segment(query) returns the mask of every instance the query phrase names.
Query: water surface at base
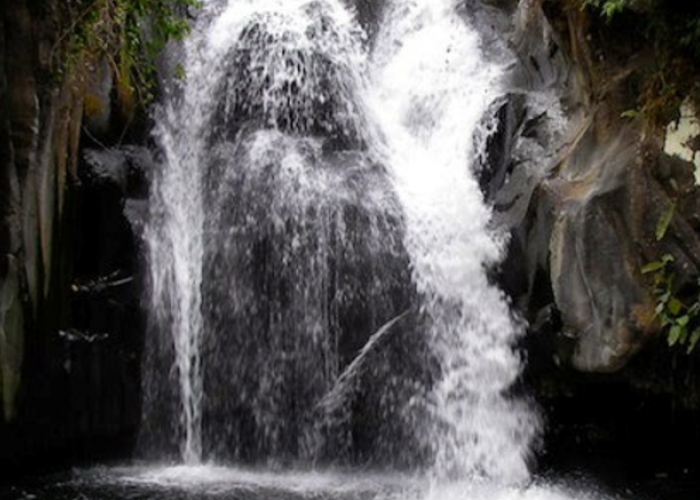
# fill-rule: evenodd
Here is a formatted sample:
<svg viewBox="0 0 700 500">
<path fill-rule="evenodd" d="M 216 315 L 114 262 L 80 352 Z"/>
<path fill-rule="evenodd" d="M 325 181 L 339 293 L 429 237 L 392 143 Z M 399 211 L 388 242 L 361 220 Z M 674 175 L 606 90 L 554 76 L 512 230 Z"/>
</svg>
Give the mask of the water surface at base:
<svg viewBox="0 0 700 500">
<path fill-rule="evenodd" d="M 224 499 L 257 500 L 306 499 L 353 500 L 671 500 L 665 496 L 648 496 L 630 492 L 616 493 L 604 492 L 586 480 L 536 480 L 526 486 L 502 486 L 489 482 L 467 482 L 435 483 L 421 477 L 398 474 L 384 474 L 337 472 L 269 472 L 213 466 L 129 467 L 83 469 L 46 477 L 0 491 L 0 499 L 51 500 L 166 500 Z"/>
</svg>

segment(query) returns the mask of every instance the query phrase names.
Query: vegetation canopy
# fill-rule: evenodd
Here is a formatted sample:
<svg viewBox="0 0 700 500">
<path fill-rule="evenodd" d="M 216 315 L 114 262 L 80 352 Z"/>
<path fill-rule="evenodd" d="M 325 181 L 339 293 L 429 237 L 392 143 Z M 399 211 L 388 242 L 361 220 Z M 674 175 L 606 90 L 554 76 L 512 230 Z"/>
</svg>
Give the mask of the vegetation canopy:
<svg viewBox="0 0 700 500">
<path fill-rule="evenodd" d="M 575 0 L 581 8 L 600 16 L 618 32 L 618 28 L 624 25 L 632 38 L 636 40 L 635 46 L 649 50 L 653 56 L 653 63 L 646 70 L 638 92 L 639 98 L 638 109 L 625 112 L 625 117 L 642 117 L 653 127 L 664 126 L 678 117 L 678 111 L 682 103 L 687 102 L 699 111 L 700 107 L 700 59 L 700 2 L 690 2 L 678 0 Z"/>
</svg>

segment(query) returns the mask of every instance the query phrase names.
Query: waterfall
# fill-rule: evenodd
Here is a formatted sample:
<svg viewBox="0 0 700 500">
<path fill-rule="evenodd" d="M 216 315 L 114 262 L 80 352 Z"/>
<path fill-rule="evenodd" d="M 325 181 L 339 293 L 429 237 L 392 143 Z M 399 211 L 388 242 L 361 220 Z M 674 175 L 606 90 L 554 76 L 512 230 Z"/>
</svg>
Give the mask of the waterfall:
<svg viewBox="0 0 700 500">
<path fill-rule="evenodd" d="M 506 240 L 490 223 L 491 216 L 475 177 L 476 164 L 496 123 L 489 119 L 488 109 L 502 94 L 503 63 L 485 61 L 477 33 L 458 12 L 457 2 L 448 0 L 392 0 L 387 6 L 376 40 L 369 44 L 350 11 L 338 0 L 209 0 L 202 9 L 184 51 L 185 80 L 169 91 L 156 114 L 155 136 L 162 151 L 161 169 L 153 175 L 146 238 L 149 269 L 151 324 L 144 365 L 144 427 L 150 449 L 177 446 L 182 460 L 193 463 L 206 459 L 275 463 L 301 462 L 355 463 L 430 468 L 440 477 L 487 477 L 510 482 L 527 477 L 527 452 L 538 427 L 537 415 L 507 393 L 521 371 L 514 345 L 520 330 L 501 291 L 488 280 L 488 269 L 498 263 Z"/>
</svg>

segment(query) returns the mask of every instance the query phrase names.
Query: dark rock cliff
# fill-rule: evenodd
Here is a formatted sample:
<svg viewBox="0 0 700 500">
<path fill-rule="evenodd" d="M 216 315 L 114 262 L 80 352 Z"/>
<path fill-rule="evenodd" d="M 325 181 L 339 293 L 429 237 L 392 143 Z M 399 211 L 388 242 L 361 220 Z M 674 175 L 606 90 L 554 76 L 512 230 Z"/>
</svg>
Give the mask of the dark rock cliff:
<svg viewBox="0 0 700 500">
<path fill-rule="evenodd" d="M 0 14 L 0 253 L 0 400 L 3 404 L 0 421 L 0 462 L 18 466 L 29 457 L 35 462 L 55 462 L 57 458 L 75 457 L 97 448 L 100 439 L 119 443 L 129 439 L 138 418 L 138 350 L 140 322 L 133 279 L 136 260 L 130 229 L 121 212 L 124 193 L 116 186 L 97 182 L 87 174 L 82 152 L 86 146 L 99 147 L 124 136 L 124 117 L 119 106 L 109 98 L 116 92 L 102 61 L 90 55 L 89 48 L 71 46 L 82 2 L 7 0 Z"/>
<path fill-rule="evenodd" d="M 692 450 L 699 439 L 697 354 L 666 345 L 667 331 L 657 317 L 653 273 L 643 274 L 642 267 L 668 253 L 674 260 L 674 293 L 697 295 L 700 255 L 695 164 L 667 152 L 667 127 L 677 118 L 673 113 L 661 123 L 638 113 L 641 89 L 658 61 L 653 46 L 642 38 L 635 11 L 608 22 L 576 1 L 486 2 L 513 13 L 507 41 L 520 59 L 511 75 L 512 96 L 498 111 L 501 125 L 491 144 L 490 173 L 481 179 L 500 222 L 512 230 L 510 252 L 501 269 L 501 280 L 531 327 L 524 346 L 530 359 L 525 381 L 532 388 L 549 418 L 547 444 L 552 460 L 560 460 L 562 455 L 593 452 L 623 455 L 645 470 L 663 461 L 694 462 Z M 673 202 L 678 206 L 664 237 L 657 242 L 658 223 Z"/>
</svg>

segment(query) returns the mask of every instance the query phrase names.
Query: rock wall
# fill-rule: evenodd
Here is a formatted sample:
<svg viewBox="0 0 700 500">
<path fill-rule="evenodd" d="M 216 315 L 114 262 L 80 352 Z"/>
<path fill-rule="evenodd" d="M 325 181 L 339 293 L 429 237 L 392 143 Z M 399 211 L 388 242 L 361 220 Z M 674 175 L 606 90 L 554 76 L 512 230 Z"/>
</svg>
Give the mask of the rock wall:
<svg viewBox="0 0 700 500">
<path fill-rule="evenodd" d="M 656 311 L 653 274 L 642 274 L 642 267 L 668 253 L 674 257 L 674 292 L 696 294 L 700 267 L 698 187 L 693 180 L 694 164 L 664 152 L 665 125 L 648 120 L 638 111 L 640 90 L 657 60 L 652 45 L 641 40 L 635 12 L 608 23 L 573 0 L 522 0 L 518 2 L 486 2 L 513 13 L 507 38 L 520 60 L 511 73 L 511 96 L 497 111 L 501 125 L 491 141 L 489 174 L 482 176 L 482 184 L 493 203 L 499 222 L 512 231 L 510 250 L 499 277 L 519 310 L 528 320 L 531 328 L 523 346 L 529 362 L 524 381 L 544 408 L 549 420 L 546 448 L 553 463 L 577 453 L 613 453 L 624 456 L 641 471 L 656 467 L 662 460 L 691 462 L 700 436 L 698 421 L 700 382 L 696 352 L 688 356 L 683 348 L 670 349 Z M 673 202 L 678 206 L 664 238 L 657 242 L 656 232 L 659 220 Z"/>
<path fill-rule="evenodd" d="M 116 272 L 130 276 L 134 271 L 135 259 L 130 230 L 121 216 L 121 194 L 97 184 L 84 175 L 83 147 L 111 141 L 124 127 L 116 104 L 109 101 L 111 81 L 108 77 L 98 78 L 101 61 L 91 56 L 90 46 L 70 45 L 83 4 L 79 0 L 38 2 L 7 0 L 0 16 L 0 236 L 0 461 L 16 465 L 29 456 L 34 461 L 78 454 L 91 448 L 87 443 L 94 437 L 112 438 L 131 434 L 138 415 L 138 360 L 134 358 L 140 321 L 134 287 L 98 292 L 84 285 L 99 281 L 98 277 Z M 103 120 L 82 120 L 90 109 L 101 111 Z M 117 257 L 116 250 L 127 252 Z"/>
<path fill-rule="evenodd" d="M 613 26 L 594 17 L 574 1 L 522 0 L 514 9 L 508 39 L 519 59 L 510 76 L 511 95 L 498 112 L 500 126 L 490 145 L 490 169 L 481 181 L 502 225 L 512 228 L 511 252 L 502 272 L 507 289 L 536 330 L 548 316 L 558 316 L 554 342 L 558 361 L 584 373 L 613 373 L 625 367 L 640 349 L 662 334 L 655 313 L 652 277 L 642 274 L 642 268 L 665 253 L 673 255 L 678 276 L 677 289 L 694 282 L 700 274 L 697 198 L 693 163 L 663 152 L 665 127 L 654 126 L 635 113 L 639 89 L 651 48 L 634 41 L 634 25 Z M 660 242 L 655 238 L 658 221 L 673 202 L 680 203 L 666 235 Z"/>
</svg>

